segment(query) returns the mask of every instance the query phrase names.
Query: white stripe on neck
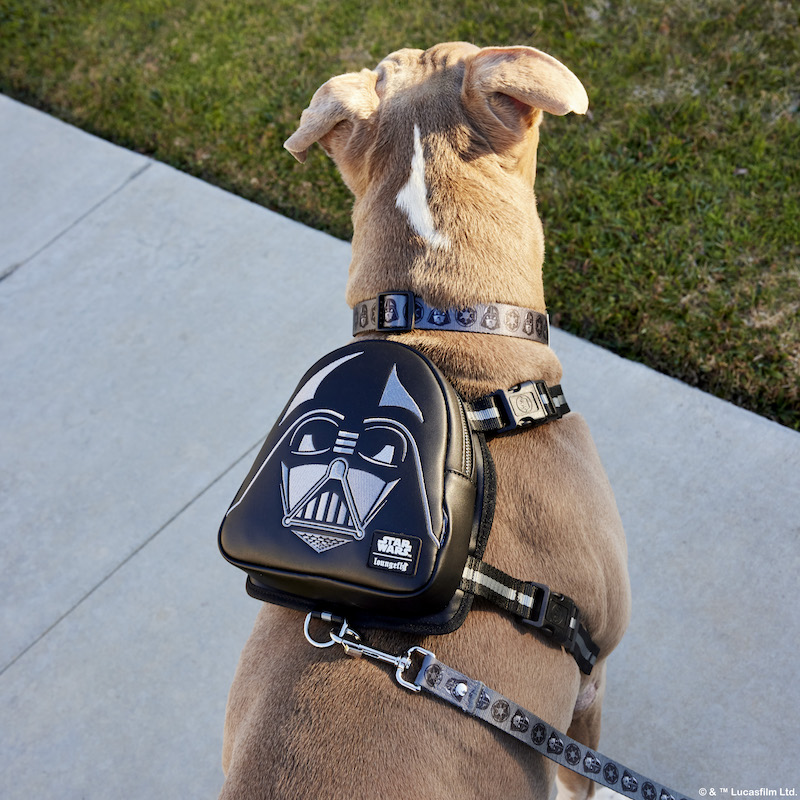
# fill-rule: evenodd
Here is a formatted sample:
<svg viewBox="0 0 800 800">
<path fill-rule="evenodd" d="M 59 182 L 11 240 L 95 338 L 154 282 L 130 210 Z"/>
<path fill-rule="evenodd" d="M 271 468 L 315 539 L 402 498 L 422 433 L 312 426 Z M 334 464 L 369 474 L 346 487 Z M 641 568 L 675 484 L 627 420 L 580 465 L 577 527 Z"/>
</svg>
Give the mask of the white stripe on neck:
<svg viewBox="0 0 800 800">
<path fill-rule="evenodd" d="M 397 195 L 396 202 L 396 207 L 405 213 L 413 230 L 420 236 L 434 249 L 449 249 L 450 243 L 449 238 L 436 230 L 428 203 L 425 179 L 425 162 L 419 126 L 414 124 L 414 153 L 411 164 L 411 173 L 407 182 Z"/>
</svg>

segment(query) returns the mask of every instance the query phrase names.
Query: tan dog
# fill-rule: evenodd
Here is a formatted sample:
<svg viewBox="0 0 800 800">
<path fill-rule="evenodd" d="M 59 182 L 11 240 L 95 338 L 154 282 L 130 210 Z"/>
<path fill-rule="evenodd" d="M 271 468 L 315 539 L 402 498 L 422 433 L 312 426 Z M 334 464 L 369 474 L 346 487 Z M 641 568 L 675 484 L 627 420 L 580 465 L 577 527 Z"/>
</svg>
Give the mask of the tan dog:
<svg viewBox="0 0 800 800">
<path fill-rule="evenodd" d="M 315 141 L 332 156 L 355 197 L 352 257 L 346 298 L 351 307 L 384 291 L 411 290 L 438 308 L 460 308 L 482 302 L 503 302 L 545 311 L 542 280 L 543 238 L 533 190 L 541 113 L 585 113 L 589 101 L 579 80 L 557 60 L 530 47 L 480 48 L 449 42 L 424 51 L 405 49 L 389 55 L 375 69 L 333 77 L 317 91 L 286 146 L 301 163 Z M 228 703 L 223 758 L 226 775 L 222 798 L 549 798 L 557 767 L 513 740 L 435 700 L 398 688 L 387 670 L 370 661 L 347 659 L 339 649 L 315 651 L 302 638 L 302 613 L 264 605 L 242 655 Z M 496 513 L 484 560 L 519 578 L 539 581 L 573 598 L 602 656 L 591 676 L 582 675 L 569 653 L 478 600 L 461 628 L 450 635 L 424 638 L 370 631 L 368 643 L 395 653 L 420 643 L 449 665 L 487 684 L 592 748 L 598 747 L 606 658 L 618 643 L 628 623 L 630 602 L 625 538 L 612 493 L 584 420 L 573 412 L 559 422 L 490 441 L 498 482 Z M 562 366 L 546 345 L 505 336 L 416 330 L 394 337 L 428 354 L 468 400 L 528 379 L 559 383 Z M 594 784 L 562 769 L 560 795 L 585 798 Z"/>
</svg>

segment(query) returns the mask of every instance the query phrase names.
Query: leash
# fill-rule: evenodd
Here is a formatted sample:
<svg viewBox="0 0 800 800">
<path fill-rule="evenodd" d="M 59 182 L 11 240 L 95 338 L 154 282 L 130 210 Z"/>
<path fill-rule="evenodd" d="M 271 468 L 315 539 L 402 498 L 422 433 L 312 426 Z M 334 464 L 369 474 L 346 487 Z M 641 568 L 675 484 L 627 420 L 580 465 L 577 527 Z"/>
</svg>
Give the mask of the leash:
<svg viewBox="0 0 800 800">
<path fill-rule="evenodd" d="M 513 737 L 538 753 L 578 774 L 629 798 L 644 800 L 686 800 L 686 797 L 598 752 L 592 750 L 556 729 L 534 714 L 478 681 L 470 678 L 439 661 L 431 651 L 418 646 L 411 647 L 405 654 L 396 656 L 363 644 L 360 637 L 343 618 L 324 612 L 314 612 L 307 615 L 304 626 L 305 638 L 316 648 L 325 648 L 340 644 L 348 656 L 371 658 L 394 666 L 396 680 L 401 686 L 414 692 L 425 691 Z M 309 626 L 313 618 L 339 627 L 339 633 L 329 630 L 329 640 L 320 642 L 312 637 Z M 422 661 L 415 678 L 410 681 L 406 675 L 420 656 Z"/>
</svg>

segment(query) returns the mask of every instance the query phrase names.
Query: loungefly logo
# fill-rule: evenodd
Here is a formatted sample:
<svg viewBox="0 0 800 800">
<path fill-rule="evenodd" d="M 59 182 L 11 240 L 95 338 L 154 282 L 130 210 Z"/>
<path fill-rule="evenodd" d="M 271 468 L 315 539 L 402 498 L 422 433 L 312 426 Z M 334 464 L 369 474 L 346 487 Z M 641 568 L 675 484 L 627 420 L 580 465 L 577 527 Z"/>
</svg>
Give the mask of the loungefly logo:
<svg viewBox="0 0 800 800">
<path fill-rule="evenodd" d="M 390 365 L 382 378 L 371 371 L 366 376 L 353 367 L 362 353 L 356 351 L 334 361 L 310 376 L 299 388 L 278 425 L 286 427 L 236 506 L 256 483 L 279 487 L 282 526 L 319 554 L 374 534 L 373 521 L 385 527 L 380 537 L 373 537 L 369 565 L 413 575 L 422 540 L 387 532 L 386 526 L 394 526 L 400 519 L 426 533 L 438 548 L 439 540 L 434 534 L 416 435 L 422 434 L 423 411 L 399 378 L 397 364 Z"/>
<path fill-rule="evenodd" d="M 419 553 L 423 542 L 418 538 L 399 534 L 377 531 L 374 535 L 368 563 L 369 567 L 410 575 L 414 575 L 416 571 Z"/>
</svg>

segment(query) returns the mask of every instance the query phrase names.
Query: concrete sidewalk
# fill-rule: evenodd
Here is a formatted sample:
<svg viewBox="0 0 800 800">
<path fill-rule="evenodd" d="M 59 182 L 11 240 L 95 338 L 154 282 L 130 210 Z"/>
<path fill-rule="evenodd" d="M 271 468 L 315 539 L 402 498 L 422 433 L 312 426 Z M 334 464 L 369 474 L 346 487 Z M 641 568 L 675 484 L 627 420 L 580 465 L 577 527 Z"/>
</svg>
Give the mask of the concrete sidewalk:
<svg viewBox="0 0 800 800">
<path fill-rule="evenodd" d="M 0 96 L 0 431 L 0 500 L 3 611 L 0 635 L 0 795 L 4 798 L 215 798 L 221 784 L 220 752 L 226 692 L 258 606 L 245 595 L 242 576 L 218 556 L 216 527 L 265 435 L 298 379 L 315 358 L 349 340 L 350 312 L 343 300 L 350 246 L 134 153 L 121 149 Z M 633 624 L 612 660 L 601 751 L 695 798 L 702 790 L 800 789 L 798 742 L 800 606 L 796 591 L 800 562 L 800 435 L 563 333 L 555 331 L 553 346 L 564 364 L 564 384 L 571 407 L 587 416 L 608 471 L 628 534 L 634 601 Z M 396 690 L 387 671 L 387 693 Z"/>
</svg>

